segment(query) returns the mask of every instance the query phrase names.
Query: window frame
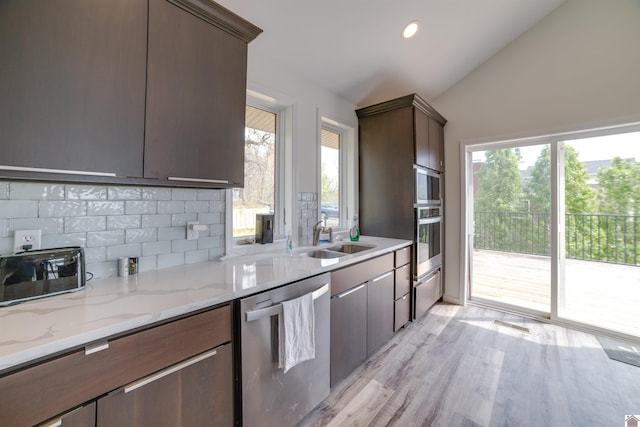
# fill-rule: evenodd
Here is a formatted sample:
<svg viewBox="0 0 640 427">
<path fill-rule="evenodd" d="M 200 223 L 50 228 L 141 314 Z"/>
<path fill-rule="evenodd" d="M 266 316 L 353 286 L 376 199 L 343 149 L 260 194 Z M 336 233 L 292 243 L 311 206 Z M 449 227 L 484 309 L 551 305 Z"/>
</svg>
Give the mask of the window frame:
<svg viewBox="0 0 640 427">
<path fill-rule="evenodd" d="M 292 155 L 291 144 L 293 103 L 282 101 L 258 91 L 247 89 L 247 105 L 276 114 L 276 131 L 275 142 L 276 146 L 275 171 L 274 218 L 274 242 L 279 241 L 283 242 L 286 237 L 287 230 L 291 228 L 292 197 L 293 191 L 291 187 L 292 177 L 291 159 Z M 235 252 L 254 251 L 263 245 L 246 244 L 247 236 L 233 237 L 233 188 L 226 191 L 225 246 L 226 254 L 231 254 Z M 273 250 L 273 246 L 267 245 L 264 250 Z"/>
<path fill-rule="evenodd" d="M 322 191 L 321 173 L 322 169 L 322 158 L 321 154 L 322 146 L 322 129 L 340 134 L 340 141 L 339 156 L 340 160 L 339 171 L 340 212 L 339 217 L 339 226 L 333 228 L 338 231 L 348 230 L 350 223 L 350 219 L 353 215 L 357 215 L 357 158 L 355 138 L 355 129 L 330 118 L 322 116 L 320 116 L 318 130 L 318 160 L 317 164 L 318 196 L 318 221 L 321 217 Z"/>
</svg>

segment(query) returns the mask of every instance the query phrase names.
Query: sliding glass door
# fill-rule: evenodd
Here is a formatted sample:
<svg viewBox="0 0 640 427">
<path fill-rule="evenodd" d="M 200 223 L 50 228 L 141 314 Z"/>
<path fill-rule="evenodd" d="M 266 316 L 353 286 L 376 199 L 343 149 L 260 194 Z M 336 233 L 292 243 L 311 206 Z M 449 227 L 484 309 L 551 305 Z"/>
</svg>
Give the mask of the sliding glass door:
<svg viewBox="0 0 640 427">
<path fill-rule="evenodd" d="M 473 300 L 520 308 L 548 315 L 550 311 L 551 296 L 550 219 L 551 187 L 550 180 L 549 143 L 536 145 L 489 149 L 473 152 L 470 175 L 472 188 L 470 208 L 472 212 L 471 289 L 470 295 Z"/>
<path fill-rule="evenodd" d="M 568 135 L 538 140 L 466 146 L 467 171 L 466 190 L 467 239 L 469 268 L 468 281 L 468 299 L 473 301 L 550 318 L 562 322 L 576 324 L 621 335 L 640 337 L 640 324 L 637 313 L 640 302 L 640 134 L 636 125 L 623 133 L 620 129 Z"/>
<path fill-rule="evenodd" d="M 564 271 L 564 280 L 559 282 L 558 317 L 565 319 L 630 335 L 640 336 L 640 325 L 638 311 L 640 301 L 640 132 L 579 139 L 564 142 L 563 152 L 564 164 L 563 194 L 564 204 L 564 249 L 560 264 Z"/>
</svg>

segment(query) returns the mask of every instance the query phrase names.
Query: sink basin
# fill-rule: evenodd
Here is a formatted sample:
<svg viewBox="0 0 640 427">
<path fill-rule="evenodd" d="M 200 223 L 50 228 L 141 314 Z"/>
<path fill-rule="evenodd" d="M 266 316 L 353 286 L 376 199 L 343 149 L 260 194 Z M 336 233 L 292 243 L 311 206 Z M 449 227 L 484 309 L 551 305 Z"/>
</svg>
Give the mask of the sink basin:
<svg viewBox="0 0 640 427">
<path fill-rule="evenodd" d="M 346 243 L 339 246 L 329 248 L 329 250 L 339 252 L 345 254 L 352 254 L 360 252 L 374 248 L 375 247 L 371 245 L 359 244 L 350 243 Z"/>
<path fill-rule="evenodd" d="M 338 252 L 330 249 L 318 249 L 320 250 L 315 250 L 307 252 L 302 253 L 301 255 L 309 257 L 317 258 L 322 259 L 328 259 L 341 257 L 347 255 L 347 253 Z"/>
</svg>

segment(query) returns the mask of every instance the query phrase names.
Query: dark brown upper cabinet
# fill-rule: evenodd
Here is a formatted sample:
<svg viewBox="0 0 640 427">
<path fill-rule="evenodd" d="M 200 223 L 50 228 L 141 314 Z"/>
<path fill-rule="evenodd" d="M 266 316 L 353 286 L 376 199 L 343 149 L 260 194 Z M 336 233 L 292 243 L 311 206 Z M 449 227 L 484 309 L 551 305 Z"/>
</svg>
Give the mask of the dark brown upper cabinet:
<svg viewBox="0 0 640 427">
<path fill-rule="evenodd" d="M 185 3 L 174 4 L 164 0 L 151 0 L 149 4 L 149 29 L 144 177 L 151 178 L 192 181 L 242 187 L 244 178 L 244 117 L 246 98 L 247 42 L 205 21 L 205 16 L 194 15 L 195 10 L 184 10 Z"/>
<path fill-rule="evenodd" d="M 244 185 L 244 113 L 246 94 L 247 45 L 261 30 L 224 8 L 208 0 L 108 0 L 100 2 L 9 0 L 0 2 L 0 50 L 5 66 L 0 67 L 0 144 L 3 154 L 0 160 L 0 177 L 127 184 L 225 188 Z"/>
<path fill-rule="evenodd" d="M 0 54 L 3 64 L 0 68 L 0 165 L 21 168 L 40 168 L 97 173 L 115 174 L 120 177 L 141 176 L 142 170 L 144 127 L 147 23 L 147 0 L 76 1 L 72 0 L 39 1 L 35 0 L 8 0 L 0 2 Z M 21 172 L 0 171 L 1 175 L 14 174 L 20 176 Z"/>
<path fill-rule="evenodd" d="M 413 94 L 360 109 L 356 111 L 359 118 L 361 132 L 376 126 L 387 135 L 376 139 L 383 139 L 380 144 L 388 143 L 391 151 L 401 145 L 400 149 L 404 151 L 410 147 L 413 152 L 411 160 L 404 153 L 403 163 L 409 162 L 441 172 L 444 172 L 444 126 L 447 120 L 417 94 Z M 360 138 L 361 145 L 363 141 L 368 144 L 371 138 Z M 393 114 L 394 110 L 398 114 Z"/>
</svg>

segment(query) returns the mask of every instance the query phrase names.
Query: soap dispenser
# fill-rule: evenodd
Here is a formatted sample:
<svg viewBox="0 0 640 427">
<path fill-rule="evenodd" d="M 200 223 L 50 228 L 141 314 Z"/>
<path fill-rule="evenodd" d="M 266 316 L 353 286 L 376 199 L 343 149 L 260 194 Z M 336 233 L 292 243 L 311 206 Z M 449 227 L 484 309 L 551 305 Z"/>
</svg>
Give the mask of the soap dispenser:
<svg viewBox="0 0 640 427">
<path fill-rule="evenodd" d="M 358 217 L 354 215 L 352 225 L 350 229 L 349 236 L 351 241 L 358 241 L 360 236 L 360 232 L 358 222 Z"/>
</svg>

